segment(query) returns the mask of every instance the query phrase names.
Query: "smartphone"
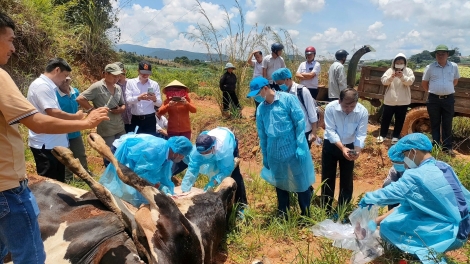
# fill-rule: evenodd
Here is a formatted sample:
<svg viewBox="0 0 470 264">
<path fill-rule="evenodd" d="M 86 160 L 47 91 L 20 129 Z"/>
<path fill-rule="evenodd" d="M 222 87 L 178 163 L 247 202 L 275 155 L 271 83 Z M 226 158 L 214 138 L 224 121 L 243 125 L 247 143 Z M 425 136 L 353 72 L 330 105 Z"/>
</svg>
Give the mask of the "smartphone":
<svg viewBox="0 0 470 264">
<path fill-rule="evenodd" d="M 153 87 L 149 87 L 148 90 L 148 92 L 146 93 L 150 94 L 154 94 L 154 88 Z"/>
<path fill-rule="evenodd" d="M 357 151 L 355 150 L 349 150 L 348 153 L 349 155 L 353 155 L 353 156 L 357 155 Z"/>
<path fill-rule="evenodd" d="M 173 101 L 174 101 L 178 102 L 182 100 L 182 98 L 178 96 L 174 96 L 170 99 Z"/>
</svg>

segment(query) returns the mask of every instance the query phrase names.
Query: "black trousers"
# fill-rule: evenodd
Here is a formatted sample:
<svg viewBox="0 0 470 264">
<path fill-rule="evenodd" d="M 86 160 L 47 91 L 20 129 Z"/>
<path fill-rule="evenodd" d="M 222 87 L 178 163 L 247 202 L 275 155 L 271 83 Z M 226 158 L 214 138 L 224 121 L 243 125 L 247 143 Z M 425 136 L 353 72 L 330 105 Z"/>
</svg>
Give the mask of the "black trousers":
<svg viewBox="0 0 470 264">
<path fill-rule="evenodd" d="M 129 126 L 130 131 L 134 131 L 137 125 L 138 126 L 139 126 L 137 133 L 140 134 L 142 133 L 149 134 L 156 136 L 156 118 L 154 113 L 146 115 L 132 115 L 131 123 L 130 128 Z"/>
<path fill-rule="evenodd" d="M 339 163 L 340 173 L 340 187 L 338 203 L 340 205 L 347 204 L 352 200 L 353 186 L 353 175 L 354 161 L 347 160 L 343 155 L 341 150 L 334 144 L 330 143 L 330 140 L 325 139 L 323 144 L 322 155 L 322 182 L 323 184 L 321 188 L 322 194 L 322 201 L 328 211 L 331 211 L 335 189 L 336 175 L 337 163 Z M 354 147 L 353 143 L 345 145 L 352 150 Z"/>
<path fill-rule="evenodd" d="M 30 147 L 35 160 L 37 173 L 42 176 L 57 180 L 61 182 L 65 182 L 65 166 L 52 154 L 51 149 L 45 149 L 45 145 L 43 145 L 42 149 L 38 149 Z"/>
<path fill-rule="evenodd" d="M 447 95 L 445 98 L 441 97 L 441 99 L 437 95 L 429 93 L 427 104 L 427 108 L 430 119 L 432 132 L 433 144 L 441 144 L 441 135 L 442 137 L 442 145 L 444 150 L 452 150 L 452 122 L 454 115 L 454 107 L 455 101 L 454 94 Z M 441 133 L 441 125 L 442 127 L 442 136 Z"/>
<path fill-rule="evenodd" d="M 236 193 L 235 194 L 235 202 L 237 202 L 241 204 L 242 205 L 246 205 L 248 204 L 246 195 L 246 191 L 244 181 L 242 176 L 240 170 L 239 166 L 236 166 L 233 171 L 231 175 L 232 179 L 233 178 L 237 185 Z M 239 139 L 235 138 L 236 144 L 233 154 L 234 158 L 239 157 L 238 140 Z"/>
<path fill-rule="evenodd" d="M 384 105 L 381 124 L 380 132 L 380 136 L 384 137 L 384 139 L 387 135 L 390 124 L 393 116 L 395 115 L 395 123 L 393 132 L 392 137 L 397 138 L 399 138 L 403 126 L 407 111 L 408 105 L 392 106 L 388 105 Z"/>
<path fill-rule="evenodd" d="M 306 132 L 305 135 L 307 142 L 307 143 L 309 147 L 310 150 L 311 146 L 312 142 L 309 142 L 308 138 L 309 138 L 310 133 L 312 133 L 312 131 L 308 131 L 310 132 Z"/>
<path fill-rule="evenodd" d="M 313 99 L 317 99 L 316 98 L 318 94 L 318 88 L 308 88 L 309 91 Z"/>
<path fill-rule="evenodd" d="M 222 91 L 223 95 L 223 109 L 224 111 L 228 111 L 230 107 L 230 103 L 231 103 L 237 108 L 241 108 L 238 98 L 235 91 Z"/>
<path fill-rule="evenodd" d="M 301 215 L 310 217 L 310 204 L 313 191 L 313 187 L 310 186 L 306 191 L 302 192 L 297 192 L 298 198 L 298 202 L 301 209 Z M 287 215 L 287 210 L 290 204 L 289 197 L 289 192 L 278 188 L 276 186 L 276 190 L 278 202 L 278 210 L 280 214 L 284 215 L 285 218 Z"/>
</svg>

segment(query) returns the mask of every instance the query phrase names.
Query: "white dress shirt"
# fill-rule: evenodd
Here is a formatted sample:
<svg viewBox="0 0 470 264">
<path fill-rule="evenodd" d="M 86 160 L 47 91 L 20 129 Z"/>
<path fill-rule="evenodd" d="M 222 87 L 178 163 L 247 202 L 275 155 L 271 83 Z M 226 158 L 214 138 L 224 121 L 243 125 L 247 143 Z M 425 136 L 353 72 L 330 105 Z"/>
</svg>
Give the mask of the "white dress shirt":
<svg viewBox="0 0 470 264">
<path fill-rule="evenodd" d="M 145 83 L 142 84 L 139 79 L 139 77 L 132 79 L 128 80 L 125 93 L 126 101 L 131 110 L 132 115 L 146 115 L 155 113 L 154 106 L 158 107 L 162 105 L 162 101 L 160 93 L 160 88 L 158 83 L 150 79 Z M 156 102 L 144 100 L 139 101 L 138 96 L 143 93 L 147 93 L 149 88 L 153 88 L 156 98 Z"/>
</svg>

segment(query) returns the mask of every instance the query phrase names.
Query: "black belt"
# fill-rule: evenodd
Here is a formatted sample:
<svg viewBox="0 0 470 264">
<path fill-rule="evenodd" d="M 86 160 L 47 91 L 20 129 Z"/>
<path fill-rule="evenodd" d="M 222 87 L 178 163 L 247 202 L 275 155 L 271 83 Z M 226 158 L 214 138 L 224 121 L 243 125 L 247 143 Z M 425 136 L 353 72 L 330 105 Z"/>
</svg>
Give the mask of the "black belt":
<svg viewBox="0 0 470 264">
<path fill-rule="evenodd" d="M 452 94 L 444 95 L 439 95 L 431 93 L 429 93 L 429 96 L 438 98 L 439 99 L 445 99 L 449 97 L 453 96 L 453 92 Z"/>
<path fill-rule="evenodd" d="M 137 118 L 141 120 L 145 120 L 143 119 L 149 118 L 153 116 L 155 116 L 155 115 L 153 112 L 152 114 L 142 115 L 132 115 L 132 116 Z"/>
</svg>

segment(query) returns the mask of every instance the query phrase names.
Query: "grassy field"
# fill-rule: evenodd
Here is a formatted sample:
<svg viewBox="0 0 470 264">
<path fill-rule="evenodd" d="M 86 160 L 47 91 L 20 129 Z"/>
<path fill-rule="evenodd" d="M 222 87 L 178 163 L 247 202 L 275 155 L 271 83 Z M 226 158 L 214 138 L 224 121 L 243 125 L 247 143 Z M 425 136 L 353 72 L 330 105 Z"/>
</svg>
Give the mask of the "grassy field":
<svg viewBox="0 0 470 264">
<path fill-rule="evenodd" d="M 319 193 L 319 188 L 314 189 L 316 194 L 312 200 L 311 217 L 301 217 L 295 195 L 291 195 L 291 209 L 288 220 L 276 218 L 276 196 L 274 188 L 259 177 L 261 158 L 259 153 L 251 153 L 258 141 L 254 121 L 245 118 L 225 119 L 221 118 L 219 104 L 220 95 L 216 86 L 220 72 L 216 70 L 205 69 L 161 67 L 157 66 L 152 77 L 163 86 L 176 78 L 191 87 L 191 91 L 198 94 L 195 101 L 198 105 L 198 113 L 191 116 L 192 123 L 193 139 L 202 131 L 219 126 L 226 126 L 235 132 L 240 142 L 240 154 L 243 160 L 242 171 L 245 181 L 250 206 L 245 212 L 245 218 L 237 221 L 232 217 L 222 250 L 223 259 L 220 263 L 250 263 L 255 260 L 270 259 L 272 263 L 301 263 L 316 264 L 347 263 L 351 257 L 352 251 L 332 247 L 330 240 L 313 236 L 309 228 L 328 217 L 326 211 L 320 206 L 316 197 Z M 370 134 L 367 140 L 367 145 L 364 150 L 365 156 L 357 162 L 354 176 L 357 181 L 369 179 L 379 187 L 390 165 L 386 155 L 386 147 L 374 144 L 374 136 Z M 433 153 L 437 158 L 448 162 L 453 166 L 464 185 L 470 188 L 470 164 L 465 156 L 460 155 L 455 159 L 451 159 L 436 149 Z M 396 263 L 401 259 L 409 259 L 413 257 L 388 246 L 384 255 L 373 263 Z M 102 159 L 86 144 L 87 153 L 91 171 L 98 176 L 103 172 Z M 447 254 L 454 263 L 467 263 L 470 255 L 470 246 L 466 245 L 463 249 Z M 27 146 L 27 130 L 20 128 L 25 141 L 25 153 L 28 164 L 27 169 L 32 174 L 35 170 L 32 155 Z M 346 218 L 353 209 L 357 207 L 358 196 L 350 205 L 338 209 L 340 219 Z M 317 174 L 321 171 L 320 162 L 321 147 L 313 147 L 312 152 Z M 467 120 L 455 119 L 463 134 L 470 131 Z M 196 187 L 203 187 L 207 181 L 207 177 L 201 175 L 196 183 Z M 128 66 L 128 77 L 135 77 L 137 73 L 135 66 Z M 69 183 L 79 188 L 90 189 L 82 182 L 77 180 Z M 244 103 L 247 109 L 251 107 L 252 102 L 247 99 Z M 84 140 L 90 131 L 86 131 L 83 134 Z M 369 104 L 369 111 L 375 111 Z"/>
</svg>

